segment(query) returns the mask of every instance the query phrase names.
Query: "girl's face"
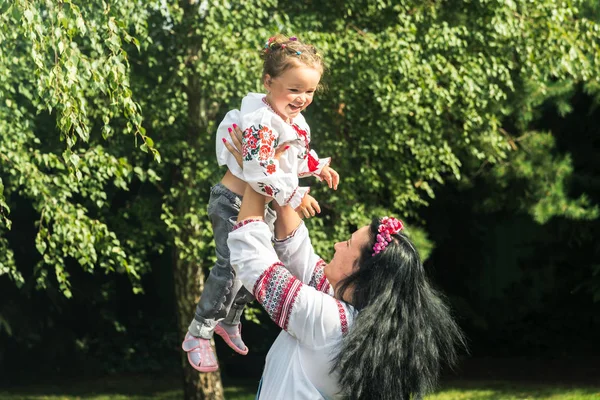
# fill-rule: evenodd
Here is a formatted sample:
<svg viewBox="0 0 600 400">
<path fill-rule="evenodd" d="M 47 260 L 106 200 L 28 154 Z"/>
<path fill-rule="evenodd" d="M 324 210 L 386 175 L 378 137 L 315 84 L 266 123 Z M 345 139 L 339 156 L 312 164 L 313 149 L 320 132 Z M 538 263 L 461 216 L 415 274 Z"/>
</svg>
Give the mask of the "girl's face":
<svg viewBox="0 0 600 400">
<path fill-rule="evenodd" d="M 355 263 L 359 257 L 361 250 L 369 241 L 369 226 L 364 226 L 353 233 L 348 241 L 339 242 L 334 245 L 334 256 L 330 263 L 325 266 L 324 271 L 326 277 L 331 285 L 335 289 L 340 281 L 351 275 L 355 267 Z M 345 292 L 343 300 L 348 301 L 347 297 L 351 296 L 351 290 Z"/>
<path fill-rule="evenodd" d="M 321 77 L 321 72 L 315 68 L 309 67 L 303 64 L 298 64 L 298 66 L 287 69 L 284 73 L 273 79 L 268 73 L 264 79 L 264 85 L 268 93 L 266 100 L 275 111 L 288 123 L 312 103 L 313 97 Z"/>
</svg>

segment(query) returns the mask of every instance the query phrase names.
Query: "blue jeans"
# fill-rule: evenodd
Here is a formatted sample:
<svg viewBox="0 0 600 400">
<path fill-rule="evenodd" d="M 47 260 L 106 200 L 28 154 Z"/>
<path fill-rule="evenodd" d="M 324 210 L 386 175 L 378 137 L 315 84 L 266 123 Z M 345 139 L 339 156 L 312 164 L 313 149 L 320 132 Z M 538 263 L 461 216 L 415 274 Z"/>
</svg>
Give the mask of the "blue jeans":
<svg viewBox="0 0 600 400">
<path fill-rule="evenodd" d="M 239 324 L 245 305 L 254 299 L 252 295 L 242 284 L 240 280 L 236 279 L 236 274 L 230 263 L 230 255 L 227 243 L 228 234 L 235 224 L 241 205 L 242 197 L 232 192 L 219 182 L 211 190 L 208 208 L 208 215 L 211 221 L 216 249 L 216 261 L 205 283 L 203 292 L 196 308 L 194 319 L 187 330 L 194 336 L 210 339 L 218 322 L 222 321 L 228 324 L 235 325 Z M 276 218 L 275 212 L 271 208 L 266 208 L 265 221 L 273 231 L 273 225 Z"/>
</svg>

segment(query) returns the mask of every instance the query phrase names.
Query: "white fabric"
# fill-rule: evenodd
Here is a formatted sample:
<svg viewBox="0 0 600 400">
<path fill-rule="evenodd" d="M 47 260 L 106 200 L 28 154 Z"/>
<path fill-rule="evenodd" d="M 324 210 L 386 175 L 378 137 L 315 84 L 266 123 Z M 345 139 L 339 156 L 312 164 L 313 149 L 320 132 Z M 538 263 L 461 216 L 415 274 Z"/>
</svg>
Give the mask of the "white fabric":
<svg viewBox="0 0 600 400">
<path fill-rule="evenodd" d="M 321 281 L 323 261 L 314 253 L 306 227 L 302 223 L 291 238 L 271 244 L 271 233 L 267 225 L 261 222 L 251 222 L 232 231 L 229 235 L 228 244 L 231 254 L 231 264 L 236 271 L 236 275 L 248 290 L 252 291 L 274 321 L 284 328 L 272 346 L 267 356 L 259 399 L 340 399 L 337 374 L 330 375 L 331 361 L 337 350 L 344 331 L 351 325 L 355 311 L 351 306 L 335 299 L 328 284 L 326 294 L 309 285 Z M 275 316 L 273 312 L 274 305 L 279 305 L 288 314 Z M 265 284 L 265 279 L 269 284 L 266 296 L 256 289 Z M 281 260 L 286 266 L 277 265 Z"/>
<path fill-rule="evenodd" d="M 308 148 L 310 140 L 310 129 L 303 116 L 299 114 L 292 122 L 307 133 L 306 140 L 300 137 L 294 128 L 275 113 L 263 100 L 266 95 L 258 93 L 249 93 L 242 101 L 240 110 L 229 111 L 217 129 L 216 152 L 219 165 L 226 165 L 235 176 L 249 183 L 258 193 L 266 194 L 265 186 L 271 187 L 272 196 L 282 206 L 289 205 L 295 209 L 299 206 L 302 199 L 308 192 L 309 188 L 299 186 L 298 178 L 309 175 L 318 176 L 324 167 L 330 163 L 330 158 L 320 159 L 315 151 L 310 149 L 310 153 L 318 162 L 318 168 L 312 172 L 308 169 Z M 271 130 L 276 143 L 267 158 L 260 159 L 255 156 L 244 160 L 244 169 L 240 168 L 235 159 L 223 144 L 223 139 L 230 140 L 228 129 L 235 123 L 241 127 L 245 137 L 248 130 L 257 130 L 261 127 L 265 127 Z M 283 145 L 291 145 L 289 149 L 277 160 L 273 160 L 274 149 Z M 276 172 L 267 174 L 266 164 L 274 164 Z"/>
</svg>

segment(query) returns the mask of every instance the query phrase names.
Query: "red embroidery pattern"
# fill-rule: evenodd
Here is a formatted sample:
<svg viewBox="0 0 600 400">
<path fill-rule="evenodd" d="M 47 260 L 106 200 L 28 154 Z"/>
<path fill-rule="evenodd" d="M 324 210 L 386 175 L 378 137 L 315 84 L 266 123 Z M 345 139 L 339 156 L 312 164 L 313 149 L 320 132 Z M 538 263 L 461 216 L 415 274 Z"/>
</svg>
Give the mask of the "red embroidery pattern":
<svg viewBox="0 0 600 400">
<path fill-rule="evenodd" d="M 290 315 L 299 292 L 303 284 L 291 274 L 284 266 L 281 262 L 276 262 L 261 274 L 253 289 L 253 293 L 258 302 L 262 305 L 274 322 L 283 329 L 287 329 Z"/>
<path fill-rule="evenodd" d="M 341 324 L 341 330 L 343 335 L 345 335 L 348 331 L 348 323 L 345 309 L 341 302 L 338 300 L 336 300 Z"/>
<path fill-rule="evenodd" d="M 289 197 L 290 198 L 286 199 L 285 204 L 289 204 L 289 203 L 296 193 L 298 189 L 298 188 L 297 186 Z"/>
<path fill-rule="evenodd" d="M 309 145 L 310 141 L 310 136 L 308 132 L 308 131 L 301 129 L 298 125 L 294 123 L 292 126 L 298 135 L 304 142 L 306 149 L 307 153 L 310 149 Z"/>
<path fill-rule="evenodd" d="M 254 125 L 250 126 L 244 131 L 242 143 L 242 154 L 244 162 L 256 160 L 263 169 L 264 176 L 270 176 L 278 171 L 273 159 L 279 140 L 277 134 L 272 131 L 268 126 L 258 124 L 258 126 Z M 279 195 L 280 189 L 272 185 L 261 182 L 256 182 L 262 192 L 271 197 Z"/>
<path fill-rule="evenodd" d="M 233 226 L 232 231 L 234 231 L 250 223 L 255 222 L 264 222 L 263 220 L 257 219 L 245 219 L 245 220 L 238 222 Z"/>
<path fill-rule="evenodd" d="M 270 184 L 266 184 L 262 182 L 257 182 L 258 187 L 259 185 L 260 190 L 266 194 L 271 197 L 274 197 L 278 195 L 280 191 L 280 189 L 279 189 L 274 186 Z"/>
<path fill-rule="evenodd" d="M 278 144 L 278 137 L 269 127 L 259 124 L 258 126 L 254 125 L 250 126 L 244 131 L 242 143 L 242 154 L 244 161 L 250 161 L 254 159 L 261 161 L 261 166 L 264 167 L 263 162 L 271 160 L 275 153 L 274 148 L 276 148 Z"/>
<path fill-rule="evenodd" d="M 321 258 L 316 264 L 312 275 L 310 281 L 308 285 L 315 288 L 320 292 L 329 293 L 330 287 L 329 281 L 327 279 L 324 273 L 324 266 L 327 264 Z"/>
<path fill-rule="evenodd" d="M 310 135 L 307 131 L 300 128 L 297 124 L 293 124 L 292 126 L 296 132 L 299 138 L 300 139 L 304 141 L 304 150 L 299 153 L 298 156 L 299 159 L 307 159 L 305 158 L 309 155 L 310 149 Z"/>
</svg>

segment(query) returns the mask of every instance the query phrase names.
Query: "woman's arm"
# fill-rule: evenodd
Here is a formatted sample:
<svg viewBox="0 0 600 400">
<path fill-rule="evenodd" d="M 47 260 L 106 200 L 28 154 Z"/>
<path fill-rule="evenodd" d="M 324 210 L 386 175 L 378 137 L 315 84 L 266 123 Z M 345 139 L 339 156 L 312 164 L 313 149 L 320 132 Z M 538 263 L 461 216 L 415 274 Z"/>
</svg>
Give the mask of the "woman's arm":
<svg viewBox="0 0 600 400">
<path fill-rule="evenodd" d="M 275 222 L 275 236 L 276 240 L 283 240 L 293 234 L 300 225 L 302 221 L 297 212 L 293 210 L 290 206 L 279 206 L 276 202 L 271 205 L 277 214 L 277 218 Z"/>
<path fill-rule="evenodd" d="M 278 258 L 271 242 L 271 233 L 266 223 L 255 220 L 262 203 L 257 197 L 247 199 L 244 195 L 243 203 L 247 204 L 243 211 L 240 220 L 229 234 L 228 242 L 231 264 L 237 276 L 252 293 L 274 322 L 309 347 L 317 347 L 325 345 L 333 339 L 340 337 L 348 328 L 348 321 L 352 314 L 347 306 L 330 295 L 320 292 L 305 284 L 288 270 Z M 295 234 L 307 233 L 303 224 Z"/>
<path fill-rule="evenodd" d="M 266 197 L 252 189 L 250 185 L 246 185 L 246 188 L 244 193 L 241 207 L 238 216 L 237 221 L 238 223 L 245 220 L 264 220 L 265 205 Z"/>
<path fill-rule="evenodd" d="M 333 293 L 324 273 L 325 262 L 315 253 L 306 227 L 303 223 L 298 214 L 288 206 L 281 207 L 276 205 L 272 205 L 278 215 L 275 224 L 275 242 L 274 247 L 278 257 L 290 272 L 304 283 L 322 292 L 332 295 Z"/>
</svg>

